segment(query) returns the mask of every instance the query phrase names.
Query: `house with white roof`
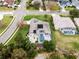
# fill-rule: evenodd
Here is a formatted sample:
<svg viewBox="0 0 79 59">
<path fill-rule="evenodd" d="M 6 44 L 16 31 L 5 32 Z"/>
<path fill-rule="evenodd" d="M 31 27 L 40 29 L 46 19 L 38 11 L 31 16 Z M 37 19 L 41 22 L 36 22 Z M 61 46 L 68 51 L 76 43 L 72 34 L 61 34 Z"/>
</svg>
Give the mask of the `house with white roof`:
<svg viewBox="0 0 79 59">
<path fill-rule="evenodd" d="M 54 24 L 56 30 L 58 30 L 65 35 L 75 35 L 76 32 L 76 28 L 74 24 L 70 18 L 68 17 L 62 17 L 58 15 L 51 15 L 53 16 L 53 20 Z"/>
<path fill-rule="evenodd" d="M 75 5 L 78 10 L 79 8 L 79 0 L 58 0 L 58 2 L 59 2 L 61 7 L 69 6 L 73 5 L 74 7 Z"/>
<path fill-rule="evenodd" d="M 77 9 L 79 9 L 79 0 L 72 0 L 72 5 L 76 6 Z"/>
<path fill-rule="evenodd" d="M 30 22 L 30 26 L 29 35 L 28 34 L 29 37 L 29 41 L 30 39 L 31 43 L 36 43 L 34 42 L 43 43 L 44 41 L 45 40 L 50 41 L 51 39 L 51 35 L 50 26 L 48 22 L 41 21 L 35 18 L 32 18 Z"/>
<path fill-rule="evenodd" d="M 68 6 L 71 5 L 71 1 L 69 0 L 59 0 L 57 1 L 61 4 L 60 5 L 64 7 L 64 6 Z"/>
</svg>

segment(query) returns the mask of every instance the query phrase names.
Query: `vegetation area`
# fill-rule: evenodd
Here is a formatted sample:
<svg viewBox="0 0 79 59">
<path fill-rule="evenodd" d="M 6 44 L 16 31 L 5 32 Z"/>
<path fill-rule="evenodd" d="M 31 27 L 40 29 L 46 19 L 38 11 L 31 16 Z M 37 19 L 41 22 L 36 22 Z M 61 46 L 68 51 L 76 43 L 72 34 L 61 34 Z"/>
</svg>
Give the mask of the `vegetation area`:
<svg viewBox="0 0 79 59">
<path fill-rule="evenodd" d="M 49 22 L 47 21 L 50 21 L 51 17 L 51 15 L 26 15 L 24 18 L 24 20 L 32 20 L 30 19 L 35 18 L 39 20 L 45 21 Z"/>
<path fill-rule="evenodd" d="M 70 13 L 71 17 L 76 18 L 76 17 L 79 18 L 79 10 L 75 9 L 73 10 L 71 10 Z"/>
<path fill-rule="evenodd" d="M 69 52 L 71 50 L 72 51 L 73 50 L 78 51 L 74 49 L 77 49 L 73 47 L 76 45 L 72 44 L 72 42 L 76 42 L 76 44 L 79 40 L 79 35 L 75 35 L 71 36 L 72 35 L 68 36 L 64 35 L 59 32 L 60 31 L 55 31 L 55 35 L 56 41 L 57 42 L 56 46 L 61 49 L 61 48 L 66 50 L 66 48 Z M 78 46 L 78 45 L 77 44 L 77 46 Z"/>
<path fill-rule="evenodd" d="M 0 51 L 2 53 L 0 55 L 1 59 L 33 59 L 37 54 L 38 53 L 36 49 L 36 45 L 30 42 L 28 37 L 25 35 L 27 34 L 29 30 L 29 26 L 27 25 L 28 26 L 24 26 L 18 30 L 18 31 L 12 39 L 6 46 L 6 48 L 4 45 Z M 3 49 L 5 49 L 4 53 L 3 50 Z M 1 48 L 1 47 L 0 46 L 0 48 Z"/>
<path fill-rule="evenodd" d="M 0 11 L 9 11 L 13 10 L 13 8 L 9 8 L 9 7 L 2 6 L 1 8 L 0 6 Z"/>
<path fill-rule="evenodd" d="M 33 0 L 29 0 L 27 3 L 26 1 L 27 5 L 26 9 L 29 10 L 39 10 L 40 4 L 40 2 L 39 1 L 35 1 L 32 3 Z"/>
<path fill-rule="evenodd" d="M 23 39 L 21 35 L 20 33 L 20 35 L 16 40 L 15 38 L 15 43 L 16 44 L 12 43 L 6 46 L 2 46 L 4 45 L 0 44 L 0 59 L 33 59 L 37 54 L 36 48 L 35 44 L 29 43 L 31 42 L 27 39 L 29 38 Z"/>
<path fill-rule="evenodd" d="M 11 22 L 13 17 L 8 15 L 4 15 L 4 17 L 0 22 L 0 33 L 2 33 L 10 23 Z"/>
<path fill-rule="evenodd" d="M 15 0 L 15 4 L 19 5 L 18 4 L 22 1 L 20 0 Z"/>
<path fill-rule="evenodd" d="M 65 10 L 71 11 L 72 10 L 76 9 L 76 7 L 74 6 L 65 6 Z"/>
<path fill-rule="evenodd" d="M 27 25 L 25 26 L 24 27 L 19 29 L 15 35 L 10 41 L 8 44 L 8 45 L 14 43 L 15 43 L 15 39 L 19 39 L 20 36 L 22 36 L 24 40 L 27 36 L 28 31 L 29 33 L 29 26 Z"/>
<path fill-rule="evenodd" d="M 57 11 L 61 9 L 60 6 L 56 5 L 54 6 L 52 6 L 51 10 L 53 11 Z"/>
<path fill-rule="evenodd" d="M 59 5 L 58 6 L 57 2 L 49 1 L 48 2 L 46 6 L 46 10 L 47 9 L 51 11 L 59 11 L 61 9 Z"/>
<path fill-rule="evenodd" d="M 74 49 L 79 51 L 79 42 L 71 42 L 71 44 Z"/>
</svg>

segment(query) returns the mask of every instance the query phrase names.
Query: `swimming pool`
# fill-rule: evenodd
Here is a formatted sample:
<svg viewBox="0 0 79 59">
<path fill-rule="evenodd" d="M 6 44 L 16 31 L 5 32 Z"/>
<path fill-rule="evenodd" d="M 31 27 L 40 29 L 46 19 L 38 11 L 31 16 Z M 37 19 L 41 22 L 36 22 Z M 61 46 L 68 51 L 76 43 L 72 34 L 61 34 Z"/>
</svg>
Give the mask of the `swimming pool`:
<svg viewBox="0 0 79 59">
<path fill-rule="evenodd" d="M 43 42 L 44 42 L 44 35 L 42 34 L 40 34 L 39 38 L 41 39 L 38 41 Z"/>
</svg>

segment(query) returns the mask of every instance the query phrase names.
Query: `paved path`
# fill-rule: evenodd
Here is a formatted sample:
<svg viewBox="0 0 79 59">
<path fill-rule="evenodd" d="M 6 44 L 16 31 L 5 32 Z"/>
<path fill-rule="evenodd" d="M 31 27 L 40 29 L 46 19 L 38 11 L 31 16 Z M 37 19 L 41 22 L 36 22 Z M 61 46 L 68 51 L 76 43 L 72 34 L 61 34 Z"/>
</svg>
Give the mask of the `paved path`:
<svg viewBox="0 0 79 59">
<path fill-rule="evenodd" d="M 37 59 L 46 59 L 47 57 L 47 55 L 45 54 L 37 54 L 39 55 L 34 58 Z"/>
<path fill-rule="evenodd" d="M 14 11 L 7 12 L 1 11 L 0 14 L 4 14 L 2 15 L 7 14 L 12 14 L 12 16 Z"/>
</svg>

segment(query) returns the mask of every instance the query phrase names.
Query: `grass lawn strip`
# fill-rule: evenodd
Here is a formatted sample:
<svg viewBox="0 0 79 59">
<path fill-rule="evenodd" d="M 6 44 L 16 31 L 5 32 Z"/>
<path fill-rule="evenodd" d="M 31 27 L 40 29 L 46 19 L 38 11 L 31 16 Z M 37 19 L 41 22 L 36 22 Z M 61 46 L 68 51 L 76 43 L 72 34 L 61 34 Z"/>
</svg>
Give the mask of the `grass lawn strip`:
<svg viewBox="0 0 79 59">
<path fill-rule="evenodd" d="M 1 28 L 0 29 L 0 34 L 1 32 L 0 37 L 2 33 L 4 30 L 5 30 L 12 20 L 13 17 L 8 15 L 4 15 L 4 17 L 2 21 L 2 25 L 3 24 Z"/>
<path fill-rule="evenodd" d="M 0 7 L 0 11 L 12 11 L 14 9 L 12 8 L 4 7 Z"/>
</svg>

